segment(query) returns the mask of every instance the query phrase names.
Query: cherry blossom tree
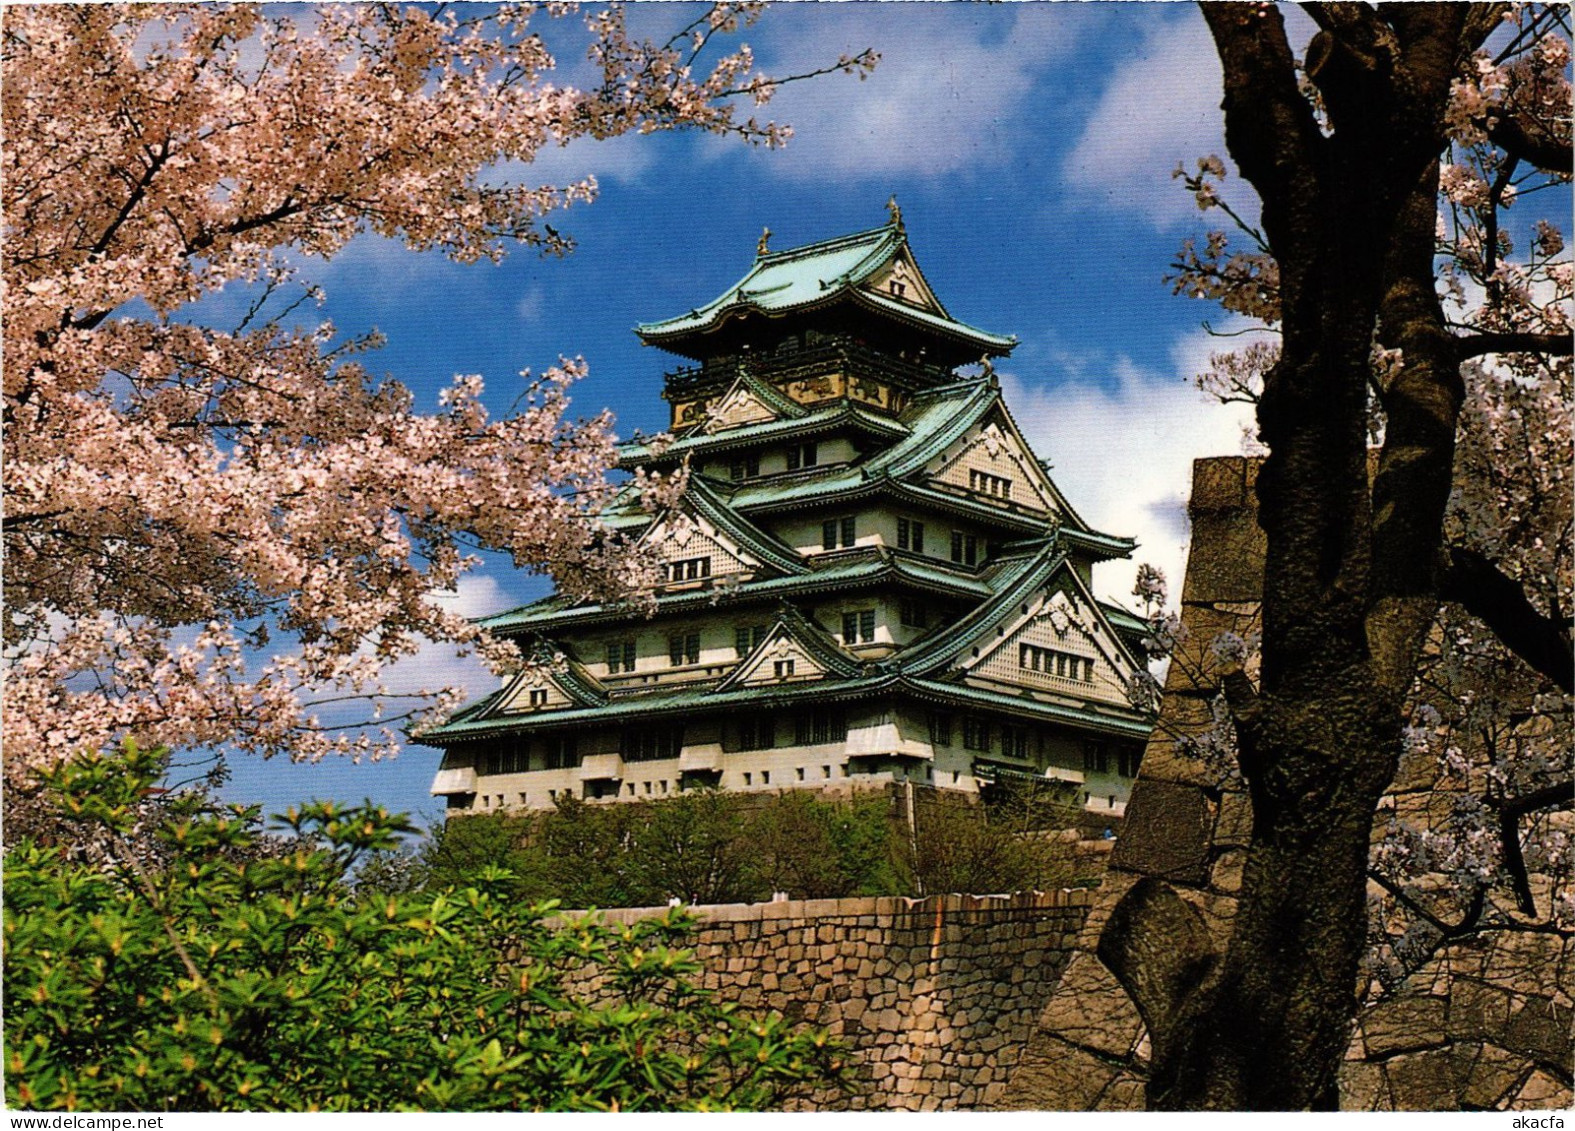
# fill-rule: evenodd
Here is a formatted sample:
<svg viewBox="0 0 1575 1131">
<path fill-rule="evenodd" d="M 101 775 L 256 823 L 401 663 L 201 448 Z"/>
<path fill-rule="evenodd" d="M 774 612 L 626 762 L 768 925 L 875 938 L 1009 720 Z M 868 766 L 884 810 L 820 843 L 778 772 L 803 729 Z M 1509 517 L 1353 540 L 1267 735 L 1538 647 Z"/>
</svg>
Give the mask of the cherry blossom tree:
<svg viewBox="0 0 1575 1131">
<path fill-rule="evenodd" d="M 1259 521 L 1267 537 L 1261 642 L 1215 642 L 1222 684 L 1212 761 L 1242 777 L 1255 818 L 1236 914 L 1220 948 L 1186 903 L 1163 884 L 1144 882 L 1124 899 L 1099 950 L 1141 1008 L 1153 1043 L 1148 1102 L 1158 1108 L 1291 1109 L 1333 1107 L 1368 944 L 1368 866 L 1438 938 L 1459 927 L 1407 890 L 1405 873 L 1421 867 L 1457 882 L 1476 917 L 1489 881 L 1507 876 L 1522 912 L 1532 912 L 1520 820 L 1571 802 L 1563 743 L 1570 698 L 1570 263 L 1554 223 L 1512 223 L 1535 192 L 1567 211 L 1571 167 L 1568 9 L 1487 4 L 1305 4 L 1318 29 L 1299 61 L 1273 4 L 1203 4 L 1224 71 L 1227 147 L 1262 203 L 1260 230 L 1225 203 L 1218 157 L 1183 175 L 1203 210 L 1224 209 L 1236 228 L 1184 246 L 1174 281 L 1178 290 L 1274 326 L 1280 342 L 1220 355 L 1201 382 L 1221 398 L 1255 401 L 1265 460 L 1258 479 Z M 1376 811 L 1405 755 L 1435 752 L 1450 773 L 1477 771 L 1454 740 L 1466 734 L 1491 749 L 1454 827 L 1414 835 L 1396 827 L 1369 860 Z M 1561 832 L 1551 829 L 1536 866 L 1568 872 Z"/>
<path fill-rule="evenodd" d="M 297 307 L 316 293 L 295 279 L 290 264 L 329 258 L 366 231 L 462 261 L 499 258 L 510 244 L 560 254 L 570 245 L 545 217 L 595 196 L 595 182 L 542 186 L 528 181 L 529 161 L 546 146 L 623 134 L 694 128 L 780 146 L 789 130 L 743 115 L 784 81 L 758 74 L 747 46 L 716 57 L 722 40 L 759 16 L 759 5 L 720 3 L 664 43 L 632 37 L 618 8 L 589 13 L 581 28 L 568 4 L 448 8 L 337 4 L 306 11 L 209 4 L 8 6 L 0 14 L 3 54 L 6 775 L 14 780 L 79 748 L 103 749 L 118 738 L 313 759 L 331 753 L 380 755 L 398 745 L 389 723 L 410 717 L 413 704 L 387 693 L 383 673 L 427 641 L 450 642 L 504 666 L 518 657 L 436 601 L 484 551 L 501 552 L 573 593 L 626 594 L 649 579 L 644 560 L 597 525 L 613 453 L 608 418 L 568 419 L 566 389 L 585 367 L 572 360 L 524 380 L 518 412 L 489 416 L 478 376 L 456 377 L 437 415 L 420 413 L 404 386 L 371 378 L 356 356 L 378 343 L 303 324 Z M 554 83 L 548 39 L 585 42 L 596 81 L 583 89 Z M 253 301 L 235 325 L 214 326 L 199 301 L 230 285 Z M 381 733 L 343 725 L 343 702 L 356 700 Z M 812 73 L 868 71 L 877 58 L 867 51 Z M 421 695 L 413 708 L 445 707 L 445 697 Z"/>
</svg>

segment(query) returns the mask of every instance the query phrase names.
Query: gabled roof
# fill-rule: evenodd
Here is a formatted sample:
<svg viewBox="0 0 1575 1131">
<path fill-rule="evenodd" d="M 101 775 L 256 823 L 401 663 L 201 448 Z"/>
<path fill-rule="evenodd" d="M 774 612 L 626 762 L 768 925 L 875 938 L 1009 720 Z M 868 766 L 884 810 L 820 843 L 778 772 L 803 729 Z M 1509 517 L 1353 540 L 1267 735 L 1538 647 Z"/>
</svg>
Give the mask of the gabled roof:
<svg viewBox="0 0 1575 1131">
<path fill-rule="evenodd" d="M 779 605 L 774 622 L 758 645 L 746 656 L 740 659 L 733 671 L 715 688 L 720 693 L 751 683 L 754 673 L 784 639 L 792 643 L 828 677 L 848 679 L 860 673 L 862 667 L 859 661 L 845 651 L 825 629 L 805 617 L 791 605 L 784 602 Z"/>
<path fill-rule="evenodd" d="M 710 434 L 729 428 L 723 416 L 731 406 L 751 402 L 774 418 L 788 417 L 797 418 L 806 415 L 809 410 L 793 400 L 770 383 L 753 375 L 746 366 L 742 366 L 733 383 L 723 395 L 716 400 L 716 406 L 707 418 L 694 426 L 698 431 Z"/>
<path fill-rule="evenodd" d="M 724 503 L 702 477 L 691 477 L 683 501 L 703 518 L 764 564 L 786 574 L 808 574 L 812 569 L 796 551 L 764 531 Z"/>
<path fill-rule="evenodd" d="M 743 606 L 768 601 L 900 584 L 919 591 L 968 599 L 981 599 L 993 592 L 988 578 L 958 571 L 937 560 L 889 552 L 868 550 L 810 562 L 810 572 L 745 582 L 718 601 L 714 590 L 704 589 L 656 596 L 662 613 Z M 511 634 L 528 630 L 555 631 L 602 622 L 628 622 L 632 615 L 628 606 L 617 604 L 580 604 L 555 594 L 532 603 L 478 620 L 479 625 L 495 633 Z"/>
<path fill-rule="evenodd" d="M 695 430 L 678 439 L 659 445 L 644 440 L 621 443 L 618 448 L 619 467 L 662 466 L 679 463 L 684 456 L 700 452 L 724 451 L 774 441 L 810 436 L 852 428 L 880 438 L 901 439 L 912 430 L 900 421 L 870 410 L 853 401 L 843 400 L 811 411 L 794 403 L 798 413 L 713 433 Z"/>
<path fill-rule="evenodd" d="M 1035 550 L 1025 544 L 1024 555 L 1015 569 L 1003 568 L 999 588 L 991 598 L 945 629 L 886 660 L 884 666 L 897 669 L 909 676 L 937 675 L 952 665 L 963 652 L 977 641 L 980 633 L 1009 615 L 1012 607 L 1030 603 L 1034 591 L 1054 578 L 1058 578 L 1075 591 L 1079 603 L 1092 611 L 1094 617 L 1102 623 L 1113 646 L 1122 652 L 1121 658 L 1128 667 L 1135 669 L 1143 667 L 1130 642 L 1130 634 L 1125 634 L 1113 625 L 1106 607 L 1095 599 L 1076 571 L 1068 565 L 1067 555 L 1054 540 L 1046 540 Z"/>
<path fill-rule="evenodd" d="M 1012 605 L 1021 603 L 1024 598 L 1066 563 L 1066 553 L 1058 550 L 1054 538 L 1036 543 L 1026 543 L 1008 549 L 1014 551 L 1009 559 L 1002 562 L 994 595 L 942 630 L 889 658 L 885 665 L 911 676 L 927 675 L 944 668 L 988 625 L 1002 616 Z"/>
<path fill-rule="evenodd" d="M 712 301 L 674 318 L 638 325 L 635 331 L 649 344 L 672 347 L 686 338 L 715 330 L 730 316 L 752 313 L 773 317 L 819 308 L 847 299 L 891 317 L 918 325 L 964 343 L 989 355 L 1007 354 L 1015 345 L 1015 339 L 989 333 L 953 319 L 925 284 L 924 290 L 933 310 L 878 294 L 862 286 L 899 258 L 917 275 L 900 218 L 881 227 L 778 252 L 760 251 L 746 275 Z"/>
</svg>

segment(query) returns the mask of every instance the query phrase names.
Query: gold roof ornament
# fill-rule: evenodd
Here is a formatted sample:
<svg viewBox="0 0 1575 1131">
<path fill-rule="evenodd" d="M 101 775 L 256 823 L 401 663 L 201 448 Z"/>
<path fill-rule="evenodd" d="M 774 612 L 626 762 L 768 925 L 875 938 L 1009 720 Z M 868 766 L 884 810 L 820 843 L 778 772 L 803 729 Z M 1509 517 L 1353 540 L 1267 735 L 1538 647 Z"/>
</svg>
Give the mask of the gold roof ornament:
<svg viewBox="0 0 1575 1131">
<path fill-rule="evenodd" d="M 902 215 L 894 192 L 888 201 L 886 206 L 889 214 L 889 223 L 900 231 L 904 230 Z"/>
<path fill-rule="evenodd" d="M 762 256 L 768 254 L 769 250 L 768 243 L 772 233 L 770 227 L 764 227 L 757 244 L 757 256 Z"/>
</svg>

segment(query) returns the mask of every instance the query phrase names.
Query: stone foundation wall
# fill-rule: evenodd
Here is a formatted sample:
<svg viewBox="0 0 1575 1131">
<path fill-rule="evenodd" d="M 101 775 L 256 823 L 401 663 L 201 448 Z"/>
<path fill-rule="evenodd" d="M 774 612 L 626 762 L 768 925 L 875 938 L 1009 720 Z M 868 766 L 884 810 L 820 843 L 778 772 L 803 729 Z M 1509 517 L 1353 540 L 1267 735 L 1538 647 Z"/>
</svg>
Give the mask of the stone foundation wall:
<svg viewBox="0 0 1575 1131">
<path fill-rule="evenodd" d="M 1067 891 L 996 897 L 949 895 L 920 900 L 885 898 L 798 901 L 694 908 L 701 921 L 692 947 L 706 968 L 699 984 L 750 1010 L 770 1010 L 825 1028 L 852 1050 L 851 1093 L 822 1092 L 795 1106 L 804 1110 L 955 1110 L 988 1107 L 1002 1100 L 1006 1081 L 1057 982 L 1089 908 L 1087 891 Z M 607 922 L 625 922 L 654 913 L 652 909 L 623 909 L 602 913 Z"/>
</svg>

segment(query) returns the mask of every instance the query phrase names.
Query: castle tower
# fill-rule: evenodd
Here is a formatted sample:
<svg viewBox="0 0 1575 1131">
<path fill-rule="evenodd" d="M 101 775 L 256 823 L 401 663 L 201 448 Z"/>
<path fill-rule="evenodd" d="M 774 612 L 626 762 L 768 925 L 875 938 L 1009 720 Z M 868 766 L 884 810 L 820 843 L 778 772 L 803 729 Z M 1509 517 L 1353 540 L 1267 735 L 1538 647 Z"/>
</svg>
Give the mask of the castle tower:
<svg viewBox="0 0 1575 1131">
<path fill-rule="evenodd" d="M 655 547 L 665 563 L 654 616 L 554 596 L 486 619 L 486 627 L 560 663 L 533 667 L 420 738 L 445 752 L 431 792 L 446 797 L 450 813 L 550 807 L 563 792 L 588 799 L 647 800 L 703 785 L 743 791 L 910 782 L 973 793 L 1005 781 L 1034 781 L 1096 811 L 1120 813 L 1153 719 L 1129 703 L 1123 685 L 1140 667 L 1141 620 L 1093 597 L 1091 572 L 1098 561 L 1130 556 L 1134 542 L 1092 530 L 1070 506 L 1028 446 L 1004 403 L 989 359 L 1009 354 L 1016 342 L 954 320 L 923 278 L 896 207 L 881 228 L 774 253 L 763 239 L 749 273 L 719 297 L 682 315 L 636 328 L 642 340 L 694 363 L 666 374 L 663 396 L 671 403 L 671 443 L 624 443 L 619 466 L 669 472 L 688 459 L 691 481 L 679 513 L 651 514 L 631 494 L 604 517 L 612 528 Z"/>
</svg>

